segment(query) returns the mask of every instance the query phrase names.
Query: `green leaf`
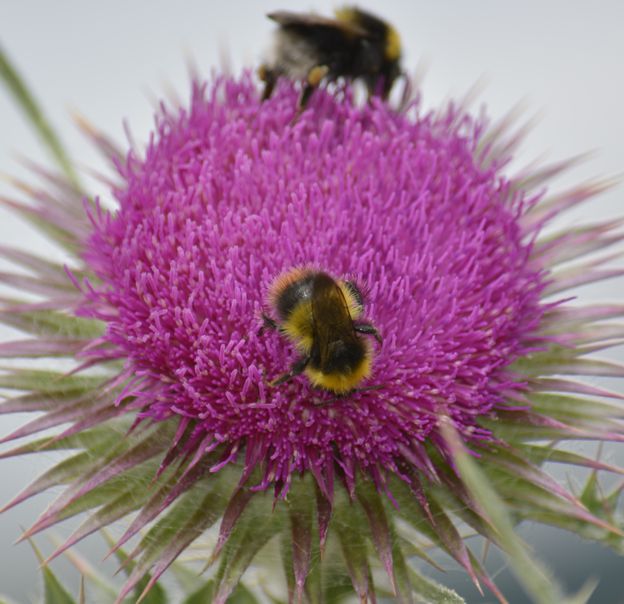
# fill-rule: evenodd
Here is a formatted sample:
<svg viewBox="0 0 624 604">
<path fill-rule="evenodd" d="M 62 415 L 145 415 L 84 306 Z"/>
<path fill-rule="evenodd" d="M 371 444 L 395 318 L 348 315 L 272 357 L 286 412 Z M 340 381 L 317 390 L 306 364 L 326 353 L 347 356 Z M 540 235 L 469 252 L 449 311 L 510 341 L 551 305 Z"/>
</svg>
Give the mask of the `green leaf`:
<svg viewBox="0 0 624 604">
<path fill-rule="evenodd" d="M 479 534 L 484 536 L 489 539 L 495 539 L 495 535 L 493 529 L 488 525 L 486 520 L 481 516 L 471 507 L 472 503 L 469 499 L 463 498 L 464 494 L 459 492 L 459 489 L 453 489 L 446 486 L 437 486 L 433 485 L 427 488 L 427 494 L 430 499 L 436 502 L 438 509 L 443 509 L 462 520 Z M 419 556 L 431 563 L 432 560 Z"/>
<path fill-rule="evenodd" d="M 29 485 L 22 491 L 9 503 L 3 509 L 3 511 L 51 487 L 69 483 L 74 479 L 81 475 L 81 473 L 93 465 L 93 460 L 87 452 L 82 452 L 65 459 L 48 470 Z"/>
<path fill-rule="evenodd" d="M 290 556 L 293 574 L 295 599 L 301 601 L 310 566 L 312 543 L 312 522 L 314 498 L 314 487 L 308 476 L 308 479 L 294 479 L 289 492 L 288 503 L 291 530 L 288 546 L 291 552 Z M 290 579 L 290 572 L 286 575 Z"/>
<path fill-rule="evenodd" d="M 479 417 L 479 425 L 492 431 L 495 437 L 512 445 L 519 447 L 527 441 L 559 440 L 593 440 L 604 441 L 607 435 L 604 430 L 579 427 L 569 425 L 546 418 L 550 424 L 532 422 L 525 413 L 501 413 L 498 417 L 494 418 Z"/>
<path fill-rule="evenodd" d="M 141 600 L 140 600 L 142 604 L 167 604 L 168 598 L 164 588 L 159 583 L 155 583 Z M 133 596 L 129 599 L 127 604 L 134 604 L 138 601 L 152 577 L 148 574 L 141 579 L 134 590 Z"/>
<path fill-rule="evenodd" d="M 60 141 L 44 115 L 35 99 L 4 52 L 0 49 L 0 76 L 18 104 L 24 112 L 39 136 L 58 165 L 70 181 L 79 189 L 78 179 L 75 171 Z"/>
<path fill-rule="evenodd" d="M 119 570 L 124 572 L 127 577 L 136 564 L 120 546 L 114 550 L 114 555 L 120 566 Z M 100 533 L 110 548 L 111 548 L 115 545 L 116 541 L 105 528 L 100 529 Z"/>
<path fill-rule="evenodd" d="M 620 484 L 620 485 L 613 489 L 611 493 L 605 497 L 603 501 L 606 509 L 613 513 L 618 507 L 618 502 L 623 490 L 624 484 Z"/>
<path fill-rule="evenodd" d="M 64 553 L 65 558 L 74 566 L 81 576 L 81 589 L 84 582 L 88 582 L 91 594 L 91 600 L 100 604 L 113 604 L 117 592 L 109 577 L 107 577 L 93 567 L 93 565 L 75 550 L 69 550 Z M 53 536 L 52 540 L 57 546 L 59 541 Z"/>
<path fill-rule="evenodd" d="M 579 500 L 594 514 L 599 515 L 604 511 L 602 504 L 602 499 L 600 495 L 598 477 L 597 472 L 594 471 L 590 474 Z"/>
<path fill-rule="evenodd" d="M 51 336 L 82 340 L 90 340 L 100 337 L 104 330 L 104 323 L 97 320 L 78 317 L 66 313 L 50 310 L 31 310 L 26 312 L 0 311 L 0 322 L 10 325 L 24 332 L 41 336 Z M 70 290 L 75 291 L 74 287 L 68 279 L 67 285 Z"/>
<path fill-rule="evenodd" d="M 619 536 L 611 532 L 579 519 L 570 517 L 557 512 L 534 510 L 536 511 L 528 510 L 522 512 L 522 517 L 527 520 L 549 525 L 560 528 L 588 540 L 601 543 L 621 555 L 624 555 L 624 540 Z"/>
<path fill-rule="evenodd" d="M 165 543 L 159 558 L 154 565 L 152 571 L 152 576 L 147 585 L 145 592 L 150 588 L 169 567 L 181 553 L 207 529 L 215 523 L 223 509 L 223 500 L 219 489 L 215 488 L 207 493 L 205 497 L 201 500 L 198 507 L 194 513 L 190 515 L 186 522 L 169 541 Z"/>
<path fill-rule="evenodd" d="M 620 406 L 612 405 L 595 400 L 572 396 L 551 394 L 539 394 L 535 393 L 530 396 L 532 408 L 543 415 L 564 421 L 568 421 L 574 419 L 592 419 L 602 422 L 606 418 L 620 418 L 624 417 L 624 409 Z"/>
<path fill-rule="evenodd" d="M 169 601 L 165 590 L 160 584 L 155 583 L 145 595 L 141 601 L 144 604 L 167 604 Z M 151 579 L 151 574 L 146 574 L 137 582 L 132 595 L 123 600 L 124 604 L 135 604 L 139 599 Z M 114 553 L 120 564 L 121 569 L 127 576 L 135 568 L 136 564 L 122 548 L 117 548 Z M 113 546 L 115 541 L 107 531 L 102 529 L 100 532 L 109 546 Z"/>
<path fill-rule="evenodd" d="M 206 582 L 204 578 L 200 576 L 195 568 L 188 564 L 175 560 L 170 567 L 170 573 L 175 579 L 183 594 L 189 595 L 205 587 Z M 111 548 L 115 542 L 111 539 L 109 544 Z"/>
<path fill-rule="evenodd" d="M 336 603 L 341 602 L 348 597 L 353 595 L 353 587 L 351 579 L 346 571 L 340 572 L 343 567 L 339 564 L 329 567 L 325 584 L 324 595 L 324 602 L 331 603 Z"/>
<path fill-rule="evenodd" d="M 367 517 L 371 536 L 379 557 L 391 583 L 394 592 L 398 592 L 393 565 L 393 549 L 392 536 L 389 522 L 386 515 L 382 499 L 374 484 L 369 480 L 359 480 L 356 489 L 357 498 L 361 505 Z M 405 601 L 400 597 L 400 602 Z"/>
<path fill-rule="evenodd" d="M 227 600 L 227 604 L 260 604 L 260 602 L 244 584 L 239 583 L 236 588 Z"/>
<path fill-rule="evenodd" d="M 392 536 L 392 551 L 394 579 L 397 595 L 397 601 L 401 604 L 413 604 L 414 601 L 412 595 L 413 588 L 415 587 L 410 580 L 410 576 L 401 545 L 401 541 L 397 536 L 393 525 L 391 529 Z"/>
<path fill-rule="evenodd" d="M 61 547 L 55 551 L 52 557 L 56 556 L 69 547 L 71 547 L 90 534 L 104 527 L 109 526 L 115 521 L 122 518 L 142 505 L 149 495 L 150 480 L 155 474 L 157 463 L 147 462 L 136 468 L 113 478 L 103 485 L 94 489 L 67 506 L 58 516 L 58 521 L 101 505 L 97 511 L 92 514 L 75 530 Z"/>
<path fill-rule="evenodd" d="M 52 261 L 39 255 L 28 252 L 22 249 L 17 248 L 0 244 L 0 255 L 14 265 L 19 266 L 42 277 L 51 282 L 60 285 L 70 282 L 67 275 L 64 263 Z M 84 271 L 79 270 L 74 267 L 72 271 L 79 279 L 83 279 L 85 275 Z M 4 298 L 1 302 L 5 302 Z M 11 304 L 8 300 L 7 304 Z"/>
<path fill-rule="evenodd" d="M 298 602 L 305 592 L 305 597 L 301 600 L 313 604 L 319 604 L 323 603 L 322 582 L 322 565 L 320 561 L 320 551 L 318 523 L 314 517 L 316 490 L 316 486 L 310 475 L 294 479 L 289 492 L 287 502 L 291 529 L 282 531 L 282 538 L 280 542 L 280 551 L 287 581 L 289 601 Z M 299 574 L 299 587 L 294 577 Z"/>
<path fill-rule="evenodd" d="M 422 600 L 418 601 L 430 604 L 465 604 L 465 600 L 459 596 L 456 592 L 426 577 L 410 566 L 407 566 L 412 585 L 415 591 Z"/>
<path fill-rule="evenodd" d="M 350 501 L 339 491 L 335 496 L 334 519 L 334 525 L 352 584 L 361 601 L 366 601 L 369 596 L 374 593 L 371 571 L 369 565 L 369 555 L 368 544 L 361 527 L 366 526 L 366 520 L 360 508 Z"/>
<path fill-rule="evenodd" d="M 53 436 L 36 439 L 1 454 L 0 458 L 23 455 L 45 451 L 60 451 L 78 449 L 88 449 L 92 452 L 101 447 L 105 451 L 110 450 L 111 446 L 117 443 L 122 435 L 126 433 L 131 423 L 128 418 L 110 420 L 105 424 L 60 438 Z"/>
<path fill-rule="evenodd" d="M 230 537 L 224 547 L 221 557 L 221 563 L 217 574 L 218 588 L 214 601 L 223 604 L 234 589 L 239 582 L 240 578 L 259 550 L 275 535 L 279 534 L 283 527 L 284 521 L 283 515 L 279 508 L 272 509 L 272 497 L 266 493 L 257 493 L 252 497 L 235 526 Z"/>
<path fill-rule="evenodd" d="M 293 551 L 291 535 L 289 531 L 282 531 L 280 537 L 280 552 L 283 569 L 286 579 L 289 601 L 293 601 L 296 589 L 293 565 Z"/>
<path fill-rule="evenodd" d="M 588 511 L 581 503 L 574 498 L 557 491 L 566 491 L 562 487 L 556 486 L 551 487 L 539 485 L 519 475 L 509 468 L 488 466 L 483 458 L 482 463 L 482 470 L 497 493 L 501 493 L 509 509 L 519 512 L 522 517 L 528 514 L 547 512 L 553 512 L 567 518 L 576 518 L 586 523 L 593 524 L 604 530 L 618 533 L 618 528 Z"/>
<path fill-rule="evenodd" d="M 622 365 L 604 360 L 592 358 L 581 358 L 592 351 L 577 347 L 565 347 L 561 345 L 553 345 L 549 349 L 519 358 L 509 367 L 513 371 L 518 371 L 534 378 L 557 374 L 564 374 L 594 376 L 619 377 L 624 376 L 624 369 Z"/>
<path fill-rule="evenodd" d="M 61 227 L 50 218 L 44 219 L 38 209 L 21 203 L 10 201 L 3 198 L 0 201 L 4 205 L 10 207 L 12 212 L 17 214 L 32 225 L 47 237 L 53 240 L 74 256 L 79 256 L 81 243 L 76 233 Z"/>
<path fill-rule="evenodd" d="M 128 485 L 124 475 L 131 471 L 139 471 L 138 467 L 158 454 L 162 445 L 162 437 L 166 434 L 167 426 L 163 423 L 148 431 L 134 435 L 124 439 L 118 440 L 112 448 L 104 454 L 94 455 L 91 466 L 57 497 L 29 530 L 28 534 L 34 534 L 61 520 L 86 509 L 104 503 L 119 492 L 120 488 Z M 158 463 L 152 461 L 151 471 L 155 472 Z M 114 481 L 119 481 L 119 486 L 115 490 Z"/>
<path fill-rule="evenodd" d="M 205 604 L 212 601 L 215 589 L 215 583 L 213 579 L 211 579 L 205 583 L 200 588 L 195 591 L 185 599 L 183 600 L 182 604 Z"/>
<path fill-rule="evenodd" d="M 43 565 L 41 569 L 43 575 L 44 587 L 44 604 L 77 604 L 71 596 L 65 589 L 61 583 L 47 565 Z M 41 553 L 32 540 L 28 540 L 40 564 L 43 564 L 44 559 Z"/>
<path fill-rule="evenodd" d="M 222 476 L 210 476 L 210 478 L 196 482 L 193 488 L 187 491 L 176 500 L 142 538 L 131 554 L 132 558 L 140 557 L 137 563 L 129 566 L 132 570 L 122 590 L 122 594 L 127 595 L 143 577 L 154 567 L 151 578 L 148 583 L 157 579 L 174 560 L 180 551 L 194 540 L 215 521 L 221 513 L 225 504 L 221 485 Z"/>
<path fill-rule="evenodd" d="M 312 561 L 306 581 L 305 591 L 310 604 L 322 604 L 323 600 L 323 570 L 324 566 L 321 562 L 320 557 L 320 549 L 318 543 L 318 532 L 313 532 Z"/>
<path fill-rule="evenodd" d="M 445 508 L 438 504 L 437 498 L 430 488 L 427 492 L 427 497 L 431 519 L 414 495 L 402 481 L 393 480 L 390 487 L 399 504 L 398 515 L 417 531 L 426 537 L 433 544 L 452 557 L 467 570 L 476 585 L 477 581 L 470 559 L 469 551 L 463 539 L 452 520 L 446 512 Z"/>
<path fill-rule="evenodd" d="M 598 584 L 598 580 L 592 579 L 586 581 L 577 594 L 568 597 L 563 604 L 587 604 L 589 601 Z"/>
<path fill-rule="evenodd" d="M 44 600 L 45 604 L 75 604 L 75 600 L 71 596 L 64 588 L 60 582 L 48 567 L 44 566 L 42 570 L 44 582 Z"/>
<path fill-rule="evenodd" d="M 65 394 L 71 392 L 82 392 L 93 391 L 101 387 L 108 378 L 107 376 L 85 376 L 67 375 L 62 372 L 6 368 L 6 373 L 0 375 L 0 388 L 37 392 L 51 394 Z"/>
<path fill-rule="evenodd" d="M 513 571 L 527 592 L 537 604 L 551 604 L 555 602 L 565 604 L 585 602 L 578 596 L 573 600 L 568 600 L 553 577 L 546 570 L 542 563 L 538 563 L 526 543 L 514 533 L 514 524 L 509 516 L 505 504 L 475 462 L 466 452 L 458 434 L 448 424 L 442 426 L 442 434 L 452 453 L 460 475 L 463 482 L 477 506 L 483 510 L 483 514 L 498 533 L 500 545 L 507 555 Z"/>
<path fill-rule="evenodd" d="M 145 466 L 138 469 L 140 474 L 136 473 L 132 475 L 128 473 L 120 476 L 120 480 L 113 483 L 116 490 L 108 489 L 102 505 L 97 511 L 89 516 L 72 534 L 62 548 L 70 547 L 90 534 L 98 530 L 108 526 L 142 506 L 150 494 L 149 476 L 153 476 L 153 471 Z M 116 498 L 115 493 L 122 489 Z"/>
<path fill-rule="evenodd" d="M 520 447 L 522 455 L 527 459 L 539 465 L 545 462 L 560 463 L 607 471 L 619 474 L 624 474 L 624 468 L 608 464 L 576 453 L 555 448 L 553 445 L 533 445 L 525 444 Z"/>
</svg>

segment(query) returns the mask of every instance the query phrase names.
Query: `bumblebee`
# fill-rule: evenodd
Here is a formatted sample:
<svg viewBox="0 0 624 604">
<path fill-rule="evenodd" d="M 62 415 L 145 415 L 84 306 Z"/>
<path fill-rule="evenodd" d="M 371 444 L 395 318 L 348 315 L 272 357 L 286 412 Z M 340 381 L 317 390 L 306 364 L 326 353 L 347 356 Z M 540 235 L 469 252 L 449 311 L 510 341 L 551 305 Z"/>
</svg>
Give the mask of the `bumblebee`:
<svg viewBox="0 0 624 604">
<path fill-rule="evenodd" d="M 401 42 L 396 30 L 378 17 L 354 7 L 346 7 L 335 11 L 335 20 L 311 14 L 278 11 L 266 15 L 280 26 L 275 35 L 273 60 L 259 68 L 259 76 L 264 83 L 263 100 L 270 98 L 279 76 L 304 81 L 304 86 L 298 103 L 299 111 L 305 108 L 313 92 L 323 79 L 334 80 L 340 77 L 351 79 L 362 78 L 371 96 L 379 91 L 384 99 L 388 97 L 394 82 L 400 74 Z"/>
<path fill-rule="evenodd" d="M 294 268 L 277 277 L 269 289 L 268 302 L 276 314 L 276 319 L 263 314 L 264 326 L 277 330 L 295 345 L 301 355 L 288 372 L 271 381 L 271 385 L 281 384 L 304 372 L 314 386 L 339 394 L 344 394 L 353 390 L 371 373 L 372 359 L 372 349 L 368 340 L 361 335 L 371 335 L 381 344 L 382 338 L 373 324 L 359 321 L 364 309 L 362 293 L 352 281 L 336 280 L 326 273 L 306 268 Z"/>
</svg>

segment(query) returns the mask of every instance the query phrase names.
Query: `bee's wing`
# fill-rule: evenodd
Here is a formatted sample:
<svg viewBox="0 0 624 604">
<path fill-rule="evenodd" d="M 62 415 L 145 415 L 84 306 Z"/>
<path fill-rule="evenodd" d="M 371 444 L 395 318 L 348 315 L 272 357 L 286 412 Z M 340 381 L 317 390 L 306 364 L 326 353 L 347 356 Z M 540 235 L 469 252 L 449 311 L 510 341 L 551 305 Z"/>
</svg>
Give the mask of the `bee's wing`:
<svg viewBox="0 0 624 604">
<path fill-rule="evenodd" d="M 322 368 L 330 366 L 337 346 L 348 346 L 357 339 L 350 313 L 344 296 L 337 283 L 328 277 L 315 279 L 311 301 L 314 330 L 314 338 L 313 355 L 317 353 L 319 363 Z"/>
<path fill-rule="evenodd" d="M 283 27 L 289 27 L 306 29 L 325 30 L 339 30 L 351 36 L 363 36 L 367 34 L 366 30 L 353 23 L 348 23 L 333 19 L 324 17 L 310 13 L 299 13 L 288 11 L 276 11 L 266 14 L 268 18 L 274 21 Z"/>
</svg>

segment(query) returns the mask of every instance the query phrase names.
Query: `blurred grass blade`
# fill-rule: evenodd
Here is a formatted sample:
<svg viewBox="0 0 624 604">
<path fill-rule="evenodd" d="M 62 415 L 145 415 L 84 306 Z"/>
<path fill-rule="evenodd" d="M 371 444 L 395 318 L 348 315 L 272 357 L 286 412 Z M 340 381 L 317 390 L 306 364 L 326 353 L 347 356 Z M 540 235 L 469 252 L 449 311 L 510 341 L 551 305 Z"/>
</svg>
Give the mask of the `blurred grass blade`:
<svg viewBox="0 0 624 604">
<path fill-rule="evenodd" d="M 228 604 L 260 604 L 260 602 L 249 589 L 247 589 L 243 583 L 239 583 L 233 592 L 228 599 Z"/>
<path fill-rule="evenodd" d="M 0 48 L 0 76 L 18 104 L 22 109 L 52 156 L 62 171 L 76 188 L 80 188 L 76 173 L 56 134 L 45 117 L 41 109 L 1 47 Z"/>
<path fill-rule="evenodd" d="M 41 569 L 42 570 L 44 585 L 44 604 L 76 604 L 76 602 L 65 589 L 47 565 L 43 565 Z M 43 556 L 32 540 L 28 540 L 39 562 L 43 564 Z"/>
<path fill-rule="evenodd" d="M 557 583 L 544 566 L 535 557 L 525 542 L 515 534 L 513 523 L 506 510 L 506 506 L 479 467 L 466 451 L 458 433 L 449 425 L 443 425 L 442 434 L 452 454 L 460 476 L 471 497 L 498 534 L 498 542 L 507 555 L 514 573 L 527 593 L 536 604 L 552 604 L 556 602 L 562 604 L 585 604 L 593 589 L 586 586 L 575 596 L 566 599 Z"/>
<path fill-rule="evenodd" d="M 134 590 L 132 597 L 126 600 L 127 604 L 135 604 L 139 602 L 143 604 L 167 604 L 168 598 L 164 588 L 158 583 L 150 584 L 152 578 L 150 574 L 146 574 L 138 583 Z"/>
</svg>

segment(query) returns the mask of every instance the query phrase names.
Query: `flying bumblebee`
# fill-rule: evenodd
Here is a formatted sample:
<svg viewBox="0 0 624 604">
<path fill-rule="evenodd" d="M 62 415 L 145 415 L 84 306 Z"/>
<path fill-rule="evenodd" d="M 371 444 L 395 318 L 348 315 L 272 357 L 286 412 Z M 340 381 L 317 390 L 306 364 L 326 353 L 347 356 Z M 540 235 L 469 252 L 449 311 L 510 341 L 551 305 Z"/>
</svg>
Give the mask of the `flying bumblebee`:
<svg viewBox="0 0 624 604">
<path fill-rule="evenodd" d="M 279 25 L 276 32 L 272 60 L 259 68 L 259 76 L 265 84 L 262 99 L 270 98 L 279 76 L 305 82 L 298 103 L 299 111 L 305 108 L 313 92 L 323 79 L 334 80 L 340 77 L 351 79 L 362 78 L 371 96 L 379 91 L 384 99 L 388 97 L 394 82 L 400 74 L 401 42 L 396 30 L 378 17 L 354 7 L 346 7 L 335 11 L 335 20 L 311 14 L 277 11 L 267 15 Z"/>
<path fill-rule="evenodd" d="M 273 380 L 270 385 L 279 385 L 304 372 L 314 386 L 339 394 L 344 394 L 353 390 L 371 373 L 372 359 L 372 349 L 369 342 L 359 334 L 371 335 L 381 344 L 381 336 L 373 325 L 359 320 L 364 310 L 362 294 L 354 283 L 343 280 L 335 280 L 324 272 L 299 267 L 290 270 L 277 277 L 269 289 L 268 302 L 276 314 L 276 320 L 263 314 L 264 326 L 276 329 L 296 346 L 301 356 L 292 366 L 290 371 Z"/>
</svg>

